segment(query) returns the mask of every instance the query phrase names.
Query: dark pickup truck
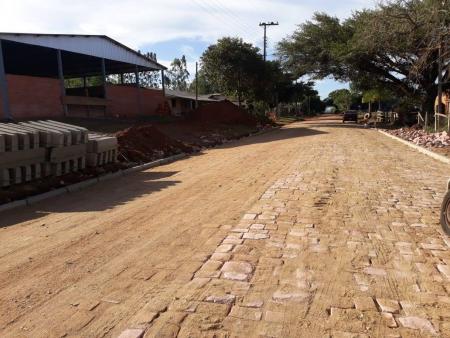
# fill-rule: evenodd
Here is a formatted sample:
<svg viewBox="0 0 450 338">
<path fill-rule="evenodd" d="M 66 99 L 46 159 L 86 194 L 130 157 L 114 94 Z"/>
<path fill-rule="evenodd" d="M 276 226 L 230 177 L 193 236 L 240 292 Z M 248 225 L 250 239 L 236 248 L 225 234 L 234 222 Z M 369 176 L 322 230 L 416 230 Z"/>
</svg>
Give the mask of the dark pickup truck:
<svg viewBox="0 0 450 338">
<path fill-rule="evenodd" d="M 347 121 L 352 121 L 356 123 L 358 122 L 358 112 L 355 110 L 349 110 L 344 112 L 342 122 L 344 123 Z"/>
</svg>

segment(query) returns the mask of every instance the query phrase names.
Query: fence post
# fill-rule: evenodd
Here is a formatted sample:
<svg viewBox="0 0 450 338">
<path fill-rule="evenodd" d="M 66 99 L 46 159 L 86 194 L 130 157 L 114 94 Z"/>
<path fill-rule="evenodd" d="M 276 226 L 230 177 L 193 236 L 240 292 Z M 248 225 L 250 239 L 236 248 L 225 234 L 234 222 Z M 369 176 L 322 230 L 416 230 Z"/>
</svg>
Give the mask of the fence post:
<svg viewBox="0 0 450 338">
<path fill-rule="evenodd" d="M 436 134 L 437 128 L 437 121 L 438 117 L 435 113 L 434 118 L 435 116 L 434 126 L 434 130 Z"/>
</svg>

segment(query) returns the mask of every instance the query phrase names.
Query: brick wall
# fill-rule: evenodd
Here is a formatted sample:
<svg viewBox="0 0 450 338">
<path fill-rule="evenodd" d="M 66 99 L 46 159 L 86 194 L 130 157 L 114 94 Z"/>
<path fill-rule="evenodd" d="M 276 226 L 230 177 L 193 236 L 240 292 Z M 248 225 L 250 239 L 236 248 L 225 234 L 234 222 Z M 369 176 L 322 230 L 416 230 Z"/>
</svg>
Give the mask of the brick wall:
<svg viewBox="0 0 450 338">
<path fill-rule="evenodd" d="M 63 110 L 61 102 L 60 85 L 58 79 L 7 74 L 8 88 L 11 112 L 14 119 L 25 119 L 41 117 L 55 117 L 63 115 Z M 0 96 L 0 116 L 4 117 L 3 107 L 1 103 L 2 98 Z"/>
<path fill-rule="evenodd" d="M 165 99 L 162 90 L 148 89 L 139 89 L 132 86 L 112 85 L 108 85 L 107 90 L 107 96 L 110 102 L 107 108 L 107 115 L 121 117 L 135 117 L 141 115 L 154 115 L 159 113 L 160 107 L 165 105 Z M 139 100 L 141 105 L 141 113 L 139 110 Z"/>
<path fill-rule="evenodd" d="M 63 115 L 63 108 L 61 103 L 60 86 L 59 80 L 49 78 L 25 76 L 8 74 L 7 78 L 10 103 L 10 107 L 13 118 L 18 119 L 22 119 L 56 117 Z M 108 85 L 107 90 L 107 95 L 110 102 L 107 108 L 107 115 L 127 118 L 131 118 L 141 115 L 152 115 L 165 113 L 166 100 L 161 90 L 149 89 L 140 89 L 141 113 L 139 110 L 139 96 L 137 87 L 114 85 Z M 3 118 L 4 115 L 0 96 L 0 118 Z"/>
</svg>

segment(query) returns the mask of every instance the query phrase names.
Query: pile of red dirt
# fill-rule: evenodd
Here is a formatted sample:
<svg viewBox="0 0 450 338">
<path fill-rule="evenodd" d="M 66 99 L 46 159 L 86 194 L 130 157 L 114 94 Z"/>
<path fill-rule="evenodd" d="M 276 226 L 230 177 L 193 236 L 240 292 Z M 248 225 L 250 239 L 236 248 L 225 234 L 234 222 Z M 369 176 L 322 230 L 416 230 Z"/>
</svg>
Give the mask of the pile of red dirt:
<svg viewBox="0 0 450 338">
<path fill-rule="evenodd" d="M 197 109 L 191 113 L 192 119 L 206 123 L 240 124 L 247 125 L 257 125 L 257 120 L 243 109 L 237 106 L 229 101 L 223 101 L 221 102 L 216 102 L 205 104 L 201 106 Z"/>
<path fill-rule="evenodd" d="M 120 154 L 119 159 L 123 161 L 140 162 L 147 162 L 185 152 L 191 152 L 192 148 L 179 141 L 169 137 L 150 124 L 146 125 L 134 126 L 119 132 L 116 134 L 118 141 Z"/>
</svg>

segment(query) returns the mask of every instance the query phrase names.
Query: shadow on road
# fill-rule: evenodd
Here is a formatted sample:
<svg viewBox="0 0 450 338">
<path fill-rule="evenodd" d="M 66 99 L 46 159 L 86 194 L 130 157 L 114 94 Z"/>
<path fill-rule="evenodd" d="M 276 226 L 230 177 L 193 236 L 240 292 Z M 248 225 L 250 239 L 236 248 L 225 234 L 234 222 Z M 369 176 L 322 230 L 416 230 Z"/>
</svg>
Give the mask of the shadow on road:
<svg viewBox="0 0 450 338">
<path fill-rule="evenodd" d="M 2 213 L 0 219 L 0 228 L 4 228 L 16 224 L 32 220 L 36 220 L 50 213 L 64 213 L 87 212 L 104 211 L 128 203 L 145 195 L 160 191 L 182 182 L 180 181 L 167 179 L 179 173 L 175 171 L 170 172 L 148 171 L 134 173 L 131 175 L 108 181 L 102 182 L 85 190 L 70 194 L 60 197 L 56 197 L 31 206 L 17 209 Z M 295 125 L 289 126 L 267 133 L 250 137 L 245 137 L 239 140 L 224 144 L 218 147 L 224 149 L 256 144 L 261 144 L 302 137 L 307 137 L 327 134 L 327 132 L 315 129 L 313 127 L 323 127 L 328 125 L 317 120 L 303 122 L 302 125 Z M 189 156 L 201 156 L 205 153 L 200 152 Z M 333 128 L 335 124 L 330 123 Z"/>
<path fill-rule="evenodd" d="M 250 137 L 245 137 L 239 140 L 224 144 L 219 148 L 231 148 L 243 146 L 253 144 L 262 144 L 301 137 L 318 136 L 316 135 L 328 134 L 327 132 L 310 128 L 310 126 L 305 127 L 286 127 L 279 130 L 272 131 L 267 133 Z M 318 128 L 322 125 L 317 125 Z"/>
<path fill-rule="evenodd" d="M 160 191 L 182 182 L 181 181 L 171 180 L 164 180 L 178 173 L 177 171 L 169 172 L 162 172 L 147 171 L 143 172 L 138 172 L 128 176 L 108 181 L 102 182 L 85 190 L 73 193 L 60 197 L 56 197 L 31 206 L 17 209 L 2 213 L 0 219 L 0 228 L 8 227 L 19 223 L 37 219 L 51 213 L 64 213 L 87 212 L 102 211 L 113 208 L 119 205 L 125 204 L 145 195 Z"/>
<path fill-rule="evenodd" d="M 336 121 L 336 123 L 316 123 L 318 122 L 313 123 L 313 121 L 309 121 L 307 125 L 307 127 L 318 128 L 318 127 L 329 128 L 337 128 L 356 129 L 365 129 L 364 125 L 353 123 L 344 123 Z"/>
</svg>

